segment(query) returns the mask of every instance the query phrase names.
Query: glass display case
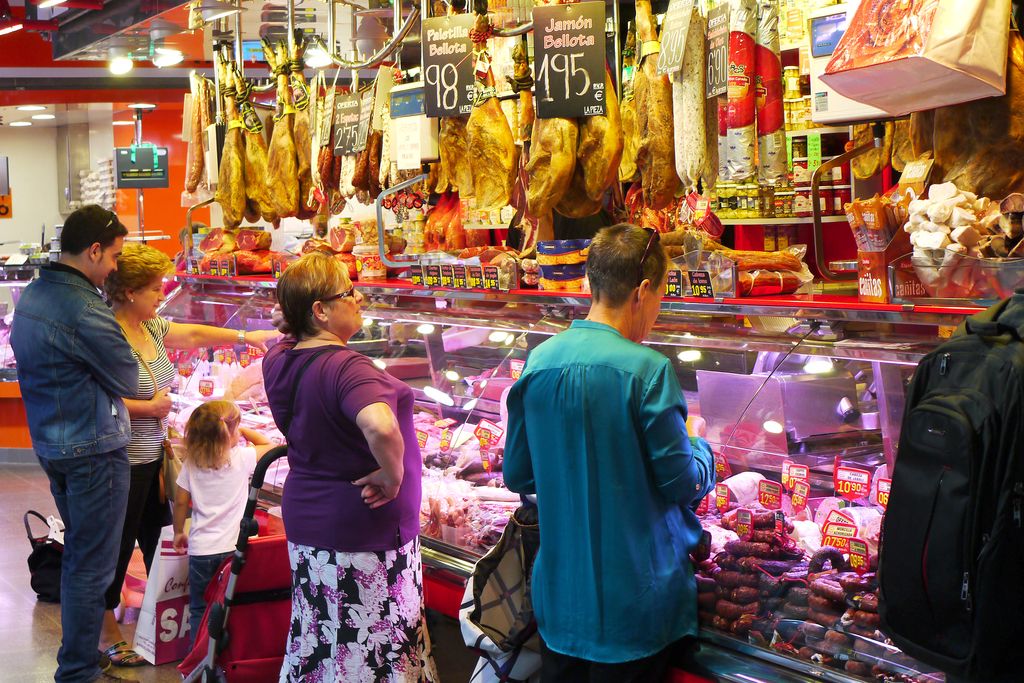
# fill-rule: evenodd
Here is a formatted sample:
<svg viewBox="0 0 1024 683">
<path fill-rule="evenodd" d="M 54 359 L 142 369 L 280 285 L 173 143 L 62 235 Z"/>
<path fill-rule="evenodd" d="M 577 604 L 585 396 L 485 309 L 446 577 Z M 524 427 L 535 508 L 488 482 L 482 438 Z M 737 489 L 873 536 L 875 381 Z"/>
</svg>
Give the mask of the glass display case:
<svg viewBox="0 0 1024 683">
<path fill-rule="evenodd" d="M 12 348 L 9 340 L 14 310 L 24 288 L 34 279 L 36 272 L 35 266 L 0 266 L 0 382 L 17 382 L 16 363 Z"/>
<path fill-rule="evenodd" d="M 874 574 L 907 384 L 919 359 L 939 342 L 938 328 L 958 324 L 967 310 L 904 306 L 867 307 L 823 298 L 802 300 L 720 301 L 667 300 L 647 343 L 673 361 L 689 407 L 691 430 L 706 436 L 715 455 L 718 484 L 697 509 L 710 540 L 710 554 L 695 559 L 702 639 L 770 667 L 769 680 L 829 680 L 938 681 L 943 677 L 900 653 L 881 632 Z M 504 488 L 501 476 L 507 391 L 519 376 L 530 350 L 585 315 L 590 301 L 582 295 L 529 292 L 496 293 L 431 291 L 398 283 L 359 285 L 366 298 L 363 331 L 352 341 L 381 368 L 413 386 L 417 397 L 416 425 L 423 457 L 422 539 L 426 566 L 467 575 L 476 559 L 496 542 L 520 497 Z M 163 315 L 178 321 L 204 320 L 247 329 L 268 325 L 273 301 L 272 282 L 213 282 L 188 276 L 163 308 Z M 218 370 L 218 360 L 206 358 L 190 370 L 216 380 L 213 390 L 233 397 L 241 371 Z M 248 419 L 274 432 L 260 388 L 242 402 Z M 279 490 L 287 467 L 273 475 L 271 485 Z M 202 400 L 186 389 L 183 401 Z"/>
</svg>

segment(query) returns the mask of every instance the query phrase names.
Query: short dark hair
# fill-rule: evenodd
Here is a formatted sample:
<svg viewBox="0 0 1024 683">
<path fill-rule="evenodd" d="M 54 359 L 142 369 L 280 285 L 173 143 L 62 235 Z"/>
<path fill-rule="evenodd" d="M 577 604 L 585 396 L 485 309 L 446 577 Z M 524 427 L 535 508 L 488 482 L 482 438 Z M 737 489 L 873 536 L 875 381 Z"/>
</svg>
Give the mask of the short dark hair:
<svg viewBox="0 0 1024 683">
<path fill-rule="evenodd" d="M 65 220 L 61 234 L 61 251 L 71 255 L 79 255 L 97 242 L 103 250 L 109 247 L 117 238 L 128 235 L 128 230 L 120 221 L 115 213 L 96 205 L 87 205 L 75 211 Z"/>
<path fill-rule="evenodd" d="M 634 225 L 621 223 L 600 230 L 591 243 L 586 264 L 586 271 L 594 301 L 614 307 L 624 304 L 638 284 L 637 279 L 643 255 L 650 239 L 650 232 Z M 643 274 L 641 279 L 648 279 L 657 286 L 662 283 L 668 267 L 668 259 L 663 247 L 656 240 L 643 264 Z"/>
</svg>

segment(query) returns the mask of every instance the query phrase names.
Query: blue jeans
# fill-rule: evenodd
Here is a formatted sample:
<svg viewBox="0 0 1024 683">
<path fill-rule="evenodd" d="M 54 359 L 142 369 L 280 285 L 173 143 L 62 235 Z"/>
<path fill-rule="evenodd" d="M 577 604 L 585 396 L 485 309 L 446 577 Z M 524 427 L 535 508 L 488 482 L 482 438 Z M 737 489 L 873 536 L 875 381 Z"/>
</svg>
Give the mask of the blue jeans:
<svg viewBox="0 0 1024 683">
<path fill-rule="evenodd" d="M 104 595 L 114 576 L 125 513 L 129 486 L 129 462 L 124 448 L 109 453 L 53 460 L 40 457 L 40 462 L 50 481 L 51 492 L 66 528 L 61 581 L 61 605 L 62 643 L 57 657 L 58 668 L 54 678 L 57 683 L 88 682 L 99 675 L 99 642 L 105 606 Z"/>
<path fill-rule="evenodd" d="M 232 552 L 198 556 L 189 555 L 189 606 L 190 642 L 194 645 L 206 607 L 205 593 L 208 586 L 225 559 L 232 556 Z"/>
</svg>

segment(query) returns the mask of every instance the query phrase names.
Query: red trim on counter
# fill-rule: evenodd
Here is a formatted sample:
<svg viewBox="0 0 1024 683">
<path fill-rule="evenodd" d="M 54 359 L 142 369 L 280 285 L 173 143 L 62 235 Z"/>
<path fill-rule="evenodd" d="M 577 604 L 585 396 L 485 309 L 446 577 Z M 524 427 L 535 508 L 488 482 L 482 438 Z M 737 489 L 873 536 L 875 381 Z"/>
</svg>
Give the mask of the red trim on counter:
<svg viewBox="0 0 1024 683">
<path fill-rule="evenodd" d="M 459 616 L 459 610 L 465 588 L 465 581 L 450 572 L 440 569 L 423 566 L 424 600 L 427 608 L 431 609 L 457 620 Z"/>
</svg>

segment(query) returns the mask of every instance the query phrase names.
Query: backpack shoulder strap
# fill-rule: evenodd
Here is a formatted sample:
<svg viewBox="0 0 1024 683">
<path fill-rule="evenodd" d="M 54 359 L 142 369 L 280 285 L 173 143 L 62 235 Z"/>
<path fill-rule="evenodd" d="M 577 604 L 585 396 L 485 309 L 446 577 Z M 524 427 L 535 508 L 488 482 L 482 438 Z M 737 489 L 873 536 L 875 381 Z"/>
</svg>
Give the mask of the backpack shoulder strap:
<svg viewBox="0 0 1024 683">
<path fill-rule="evenodd" d="M 957 329 L 954 336 L 963 336 L 969 334 L 985 337 L 996 337 L 1005 334 L 1012 334 L 1018 339 L 1022 339 L 1022 331 L 1015 326 L 1000 321 L 1000 317 L 1005 313 L 1014 297 L 1004 299 L 984 310 L 967 318 Z"/>
<path fill-rule="evenodd" d="M 341 347 L 331 345 L 315 350 L 304 362 L 296 375 L 289 401 L 289 411 L 286 421 L 281 430 L 287 440 L 288 436 L 288 431 L 294 416 L 295 407 L 298 391 L 302 380 L 306 372 L 314 361 L 321 356 L 338 351 Z"/>
</svg>

